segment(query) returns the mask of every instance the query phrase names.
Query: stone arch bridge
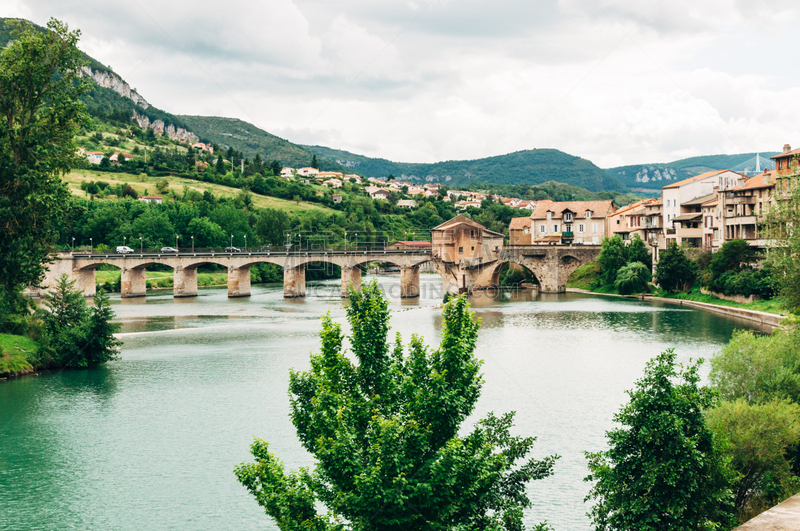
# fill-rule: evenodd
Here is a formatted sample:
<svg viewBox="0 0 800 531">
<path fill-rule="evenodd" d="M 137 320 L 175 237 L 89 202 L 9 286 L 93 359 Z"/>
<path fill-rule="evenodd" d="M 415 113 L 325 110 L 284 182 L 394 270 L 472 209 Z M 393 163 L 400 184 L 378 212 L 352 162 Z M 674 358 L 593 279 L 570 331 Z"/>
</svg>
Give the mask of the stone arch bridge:
<svg viewBox="0 0 800 531">
<path fill-rule="evenodd" d="M 146 267 L 157 264 L 174 269 L 173 297 L 192 297 L 198 294 L 197 267 L 209 264 L 221 265 L 228 270 L 228 297 L 246 297 L 250 295 L 250 267 L 260 263 L 271 263 L 282 267 L 284 272 L 284 298 L 304 297 L 306 292 L 305 277 L 307 264 L 322 262 L 341 266 L 341 291 L 343 298 L 352 289 L 359 290 L 361 286 L 361 265 L 375 262 L 393 264 L 400 269 L 402 299 L 419 297 L 420 266 L 430 261 L 443 279 L 445 291 L 452 293 L 468 292 L 497 288 L 500 272 L 505 263 L 514 263 L 529 269 L 539 281 L 541 292 L 556 293 L 565 291 L 567 279 L 577 267 L 596 258 L 599 253 L 599 246 L 507 246 L 484 262 L 480 257 L 448 263 L 427 250 L 394 251 L 390 250 L 284 252 L 249 253 L 224 253 L 220 252 L 164 254 L 149 253 L 113 254 L 62 253 L 54 257 L 42 287 L 46 289 L 55 285 L 56 279 L 66 273 L 87 296 L 94 296 L 96 288 L 95 272 L 102 264 L 117 266 L 121 272 L 121 294 L 123 298 L 142 297 L 146 295 Z"/>
</svg>

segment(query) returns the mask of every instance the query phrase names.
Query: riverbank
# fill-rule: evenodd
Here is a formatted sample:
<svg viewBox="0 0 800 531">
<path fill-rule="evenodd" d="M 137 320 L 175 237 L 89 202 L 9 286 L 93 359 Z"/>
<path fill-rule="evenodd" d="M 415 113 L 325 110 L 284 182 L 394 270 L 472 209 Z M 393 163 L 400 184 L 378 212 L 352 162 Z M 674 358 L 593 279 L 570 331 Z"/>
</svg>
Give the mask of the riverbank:
<svg viewBox="0 0 800 531">
<path fill-rule="evenodd" d="M 23 336 L 8 334 L 0 334 L 0 378 L 4 378 L 10 376 L 16 376 L 33 372 L 34 368 L 29 361 L 29 356 L 36 353 L 39 348 L 39 344 L 27 337 Z"/>
<path fill-rule="evenodd" d="M 602 293 L 576 288 L 567 288 L 567 292 L 589 294 L 623 298 L 636 299 L 644 301 L 654 301 L 681 305 L 704 310 L 726 316 L 749 320 L 775 329 L 781 326 L 781 322 L 788 316 L 783 314 L 750 309 L 745 305 L 716 299 L 725 304 L 719 304 L 693 300 L 687 298 L 654 296 L 650 294 L 622 295 L 610 293 Z M 713 296 L 703 296 L 715 299 Z M 756 301 L 752 304 L 766 301 Z"/>
</svg>

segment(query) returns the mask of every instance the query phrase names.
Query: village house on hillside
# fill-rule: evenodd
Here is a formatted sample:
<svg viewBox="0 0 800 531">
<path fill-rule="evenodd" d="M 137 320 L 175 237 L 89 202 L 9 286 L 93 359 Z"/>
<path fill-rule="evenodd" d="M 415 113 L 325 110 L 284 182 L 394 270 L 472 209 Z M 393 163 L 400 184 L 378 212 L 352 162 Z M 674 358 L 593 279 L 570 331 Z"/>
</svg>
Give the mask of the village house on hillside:
<svg viewBox="0 0 800 531">
<path fill-rule="evenodd" d="M 317 168 L 309 167 L 303 167 L 305 168 L 301 168 L 296 171 L 297 174 L 303 176 L 309 176 L 313 175 L 315 176 L 319 174 L 319 170 Z"/>
<path fill-rule="evenodd" d="M 369 186 L 365 188 L 366 193 L 373 199 L 388 200 L 391 194 L 389 191 L 379 187 L 373 186 Z"/>
<path fill-rule="evenodd" d="M 530 217 L 531 221 L 530 234 L 533 244 L 600 244 L 603 238 L 609 234 L 609 216 L 616 210 L 612 200 L 556 202 L 549 200 L 538 201 Z"/>
</svg>

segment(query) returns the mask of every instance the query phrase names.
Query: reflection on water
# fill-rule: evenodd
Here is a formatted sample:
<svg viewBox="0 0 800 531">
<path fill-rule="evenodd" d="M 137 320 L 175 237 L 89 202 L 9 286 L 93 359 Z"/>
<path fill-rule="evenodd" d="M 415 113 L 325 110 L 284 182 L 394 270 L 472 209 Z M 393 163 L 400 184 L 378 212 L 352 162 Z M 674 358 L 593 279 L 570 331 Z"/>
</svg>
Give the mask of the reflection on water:
<svg viewBox="0 0 800 531">
<path fill-rule="evenodd" d="M 113 300 L 125 341 L 121 359 L 99 369 L 48 374 L 0 383 L 0 513 L 9 529 L 276 529 L 233 476 L 233 466 L 249 458 L 248 447 L 255 435 L 265 439 L 290 468 L 313 463 L 301 448 L 289 419 L 288 369 L 307 369 L 309 350 L 318 349 L 319 317 L 327 312 L 347 328 L 338 281 L 309 283 L 306 299 L 283 300 L 281 285 L 254 286 L 251 298 L 228 299 L 226 289 L 203 289 L 196 298 L 174 300 L 168 290 L 140 299 Z M 473 307 L 482 324 L 477 353 L 483 361 L 484 389 L 473 416 L 465 424 L 465 431 L 488 412 L 517 411 L 515 434 L 537 436 L 536 457 L 559 453 L 555 476 L 533 484 L 529 492 L 536 506 L 527 513 L 528 524 L 546 519 L 562 530 L 588 530 L 584 451 L 604 448 L 604 433 L 648 359 L 673 346 L 682 362 L 711 355 L 730 338 L 733 329 L 750 325 L 684 307 L 578 294 L 551 295 L 522 291 L 473 298 Z M 429 345 L 439 345 L 441 282 L 436 275 L 421 275 L 421 299 L 399 300 L 399 277 L 381 276 L 377 281 L 391 298 L 392 326 L 407 342 L 413 333 L 421 334 Z"/>
</svg>

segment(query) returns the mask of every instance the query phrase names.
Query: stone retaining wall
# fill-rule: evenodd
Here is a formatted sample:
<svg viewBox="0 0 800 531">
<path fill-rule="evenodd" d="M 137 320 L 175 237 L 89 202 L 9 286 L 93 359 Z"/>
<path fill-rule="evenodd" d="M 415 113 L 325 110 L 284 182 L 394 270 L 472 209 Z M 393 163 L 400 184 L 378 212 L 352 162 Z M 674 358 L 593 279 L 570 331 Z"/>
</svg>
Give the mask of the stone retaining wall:
<svg viewBox="0 0 800 531">
<path fill-rule="evenodd" d="M 758 311 L 688 300 L 656 297 L 645 295 L 633 295 L 627 296 L 611 294 L 602 294 L 575 288 L 568 288 L 567 292 L 583 293 L 596 295 L 629 298 L 633 298 L 645 301 L 655 301 L 691 307 L 706 310 L 714 313 L 759 323 L 773 329 L 779 327 L 781 322 L 787 316 Z"/>
<path fill-rule="evenodd" d="M 755 301 L 762 300 L 762 297 L 755 295 L 746 296 L 740 295 L 727 295 L 717 292 L 711 291 L 701 288 L 700 293 L 714 296 L 720 299 L 739 303 L 744 304 L 748 304 Z"/>
</svg>

